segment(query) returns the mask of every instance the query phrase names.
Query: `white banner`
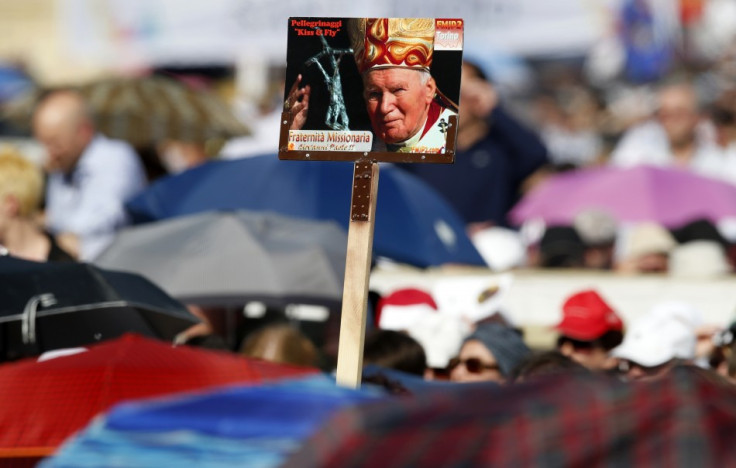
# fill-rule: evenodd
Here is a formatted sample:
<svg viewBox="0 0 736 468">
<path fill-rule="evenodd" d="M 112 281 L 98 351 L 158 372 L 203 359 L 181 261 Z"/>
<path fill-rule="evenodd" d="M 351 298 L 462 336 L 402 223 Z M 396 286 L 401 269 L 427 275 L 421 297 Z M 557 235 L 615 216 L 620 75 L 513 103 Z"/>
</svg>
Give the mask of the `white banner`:
<svg viewBox="0 0 736 468">
<path fill-rule="evenodd" d="M 339 151 L 362 152 L 371 151 L 373 138 L 373 134 L 369 131 L 329 131 L 307 130 L 290 130 L 288 140 L 288 151 Z"/>
</svg>

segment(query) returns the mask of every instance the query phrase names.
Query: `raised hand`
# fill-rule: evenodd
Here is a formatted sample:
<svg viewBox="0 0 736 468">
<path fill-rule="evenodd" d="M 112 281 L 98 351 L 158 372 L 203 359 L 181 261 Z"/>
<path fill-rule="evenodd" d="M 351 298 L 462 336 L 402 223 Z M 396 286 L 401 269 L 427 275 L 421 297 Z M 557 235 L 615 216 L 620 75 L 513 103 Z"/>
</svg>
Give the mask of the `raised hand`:
<svg viewBox="0 0 736 468">
<path fill-rule="evenodd" d="M 302 76 L 300 73 L 296 79 L 290 90 L 284 105 L 284 110 L 290 112 L 292 116 L 292 123 L 290 127 L 291 130 L 298 130 L 303 127 L 307 119 L 311 89 L 309 85 L 302 88 L 299 87 L 302 80 Z"/>
</svg>

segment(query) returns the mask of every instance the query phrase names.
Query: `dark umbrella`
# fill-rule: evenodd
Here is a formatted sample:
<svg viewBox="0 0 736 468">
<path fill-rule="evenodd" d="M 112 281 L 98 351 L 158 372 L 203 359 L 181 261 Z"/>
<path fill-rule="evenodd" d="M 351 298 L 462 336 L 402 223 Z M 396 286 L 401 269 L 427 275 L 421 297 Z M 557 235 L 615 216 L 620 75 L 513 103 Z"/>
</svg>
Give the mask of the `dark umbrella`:
<svg viewBox="0 0 736 468">
<path fill-rule="evenodd" d="M 289 216 L 321 220 L 334 220 L 347 229 L 349 222 L 353 165 L 349 163 L 281 161 L 274 155 L 227 161 L 213 161 L 176 176 L 166 178 L 156 183 L 129 203 L 128 208 L 139 223 L 217 209 L 242 209 L 277 212 Z M 466 234 L 464 223 L 446 201 L 430 187 L 414 176 L 390 165 L 383 165 L 380 174 L 373 248 L 375 255 L 422 267 L 435 266 L 447 263 L 486 265 Z"/>
<path fill-rule="evenodd" d="M 401 398 L 343 410 L 321 428 L 284 467 L 438 467 L 513 466 L 517 467 L 660 466 L 735 466 L 736 456 L 732 443 L 736 422 L 736 390 L 730 384 L 717 382 L 700 370 L 682 368 L 660 380 L 629 384 L 593 375 L 570 375 L 506 387 L 472 384 L 423 393 L 412 398 Z"/>
<path fill-rule="evenodd" d="M 153 281 L 174 297 L 185 302 L 220 306 L 240 304 L 255 300 L 277 305 L 292 303 L 338 303 L 342 296 L 347 240 L 345 232 L 335 222 L 321 222 L 287 217 L 271 213 L 236 212 L 208 212 L 165 220 L 122 230 L 111 245 L 94 262 L 102 267 L 138 273 Z"/>
<path fill-rule="evenodd" d="M 104 270 L 85 263 L 37 263 L 9 257 L 0 257 L 0 356 L 11 359 L 55 349 L 80 346 L 116 337 L 130 331 L 171 341 L 180 332 L 198 322 L 182 305 L 145 278 L 135 274 Z"/>
</svg>

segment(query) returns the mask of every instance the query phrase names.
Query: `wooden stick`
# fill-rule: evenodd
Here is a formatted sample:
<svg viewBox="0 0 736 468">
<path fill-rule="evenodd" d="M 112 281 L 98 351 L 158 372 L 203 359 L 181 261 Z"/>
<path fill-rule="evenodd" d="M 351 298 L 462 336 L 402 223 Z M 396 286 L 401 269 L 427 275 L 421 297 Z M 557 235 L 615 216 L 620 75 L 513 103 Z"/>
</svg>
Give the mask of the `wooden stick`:
<svg viewBox="0 0 736 468">
<path fill-rule="evenodd" d="M 361 380 L 366 321 L 366 312 L 374 229 L 379 170 L 379 165 L 375 162 L 362 163 L 355 162 L 351 217 L 348 235 L 348 239 L 341 322 L 336 378 L 338 385 L 351 388 L 359 388 Z M 367 216 L 358 212 L 367 208 Z"/>
</svg>

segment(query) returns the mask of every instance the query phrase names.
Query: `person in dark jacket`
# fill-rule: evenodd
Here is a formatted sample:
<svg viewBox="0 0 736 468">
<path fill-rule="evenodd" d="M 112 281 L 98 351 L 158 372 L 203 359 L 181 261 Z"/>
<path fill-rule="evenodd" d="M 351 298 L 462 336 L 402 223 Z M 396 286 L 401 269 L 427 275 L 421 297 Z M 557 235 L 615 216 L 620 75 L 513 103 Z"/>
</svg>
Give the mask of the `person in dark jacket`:
<svg viewBox="0 0 736 468">
<path fill-rule="evenodd" d="M 525 180 L 548 162 L 548 151 L 538 136 L 515 119 L 499 105 L 496 91 L 482 70 L 476 65 L 466 61 L 462 65 L 459 124 L 456 157 L 453 165 L 437 164 L 403 164 L 402 168 L 418 176 L 441 193 L 466 221 L 471 232 L 486 227 L 508 225 L 506 214 L 519 198 L 520 187 Z"/>
</svg>

